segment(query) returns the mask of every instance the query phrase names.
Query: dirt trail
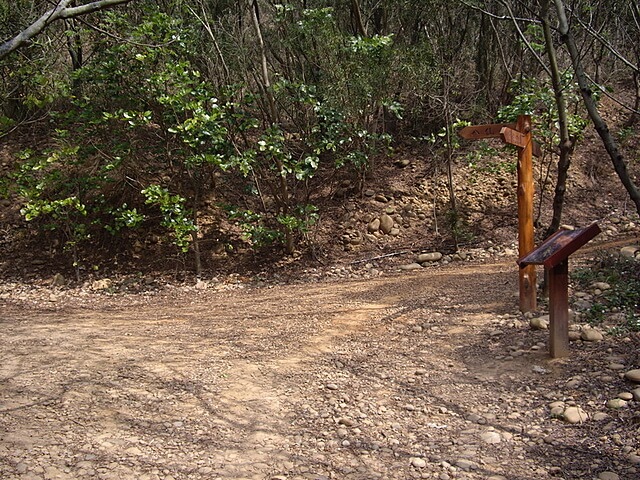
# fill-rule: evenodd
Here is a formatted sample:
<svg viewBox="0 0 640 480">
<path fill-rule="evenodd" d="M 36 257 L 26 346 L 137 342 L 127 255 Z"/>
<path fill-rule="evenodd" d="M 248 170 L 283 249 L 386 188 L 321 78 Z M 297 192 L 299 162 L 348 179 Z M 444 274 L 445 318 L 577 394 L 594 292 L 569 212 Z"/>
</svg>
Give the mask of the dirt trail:
<svg viewBox="0 0 640 480">
<path fill-rule="evenodd" d="M 576 372 L 574 362 L 548 360 L 543 345 L 545 333 L 528 331 L 517 313 L 517 276 L 511 262 L 491 265 L 450 266 L 376 279 L 241 289 L 223 292 L 175 291 L 131 305 L 131 297 L 97 297 L 90 307 L 70 299 L 55 312 L 10 302 L 3 306 L 0 318 L 0 475 L 2 479 L 235 479 L 508 478 L 592 478 L 597 471 L 613 468 L 628 475 L 632 467 L 623 463 L 622 447 L 599 444 L 597 432 L 565 425 L 549 416 L 546 405 L 552 398 L 565 396 L 562 385 Z M 589 353 L 592 365 L 599 365 L 609 354 L 605 344 Z M 579 455 L 568 449 L 577 442 L 584 447 Z M 590 449 L 590 442 L 599 448 L 597 456 Z M 582 351 L 576 351 L 572 361 L 580 360 Z"/>
</svg>

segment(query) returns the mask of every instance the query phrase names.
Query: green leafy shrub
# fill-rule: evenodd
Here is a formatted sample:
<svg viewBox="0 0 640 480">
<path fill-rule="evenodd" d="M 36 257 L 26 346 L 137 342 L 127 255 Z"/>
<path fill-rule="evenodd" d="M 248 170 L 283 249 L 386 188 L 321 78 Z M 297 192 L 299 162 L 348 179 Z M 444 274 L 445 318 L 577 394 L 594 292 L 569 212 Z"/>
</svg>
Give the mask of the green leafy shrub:
<svg viewBox="0 0 640 480">
<path fill-rule="evenodd" d="M 592 306 L 586 313 L 587 321 L 594 324 L 601 324 L 607 320 L 612 312 L 622 313 L 623 321 L 611 326 L 614 331 L 622 333 L 630 331 L 640 331 L 640 262 L 622 257 L 616 254 L 602 253 L 594 260 L 592 264 L 575 270 L 572 274 L 572 280 L 581 288 L 587 288 L 594 282 L 607 282 L 611 287 L 596 298 Z"/>
</svg>

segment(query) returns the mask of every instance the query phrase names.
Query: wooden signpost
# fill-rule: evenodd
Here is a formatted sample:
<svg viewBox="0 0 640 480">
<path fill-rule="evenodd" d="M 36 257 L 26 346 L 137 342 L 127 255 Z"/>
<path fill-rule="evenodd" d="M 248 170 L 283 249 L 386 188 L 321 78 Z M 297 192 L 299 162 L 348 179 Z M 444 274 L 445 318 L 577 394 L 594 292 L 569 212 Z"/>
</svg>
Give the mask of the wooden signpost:
<svg viewBox="0 0 640 480">
<path fill-rule="evenodd" d="M 523 257 L 534 249 L 534 238 L 533 215 L 534 208 L 533 195 L 534 191 L 533 176 L 532 155 L 540 156 L 540 147 L 532 140 L 530 116 L 519 116 L 516 123 L 478 125 L 465 127 L 459 131 L 459 135 L 466 139 L 501 138 L 504 143 L 514 145 L 518 151 L 517 175 L 518 181 L 517 196 L 518 200 L 519 248 L 519 257 Z M 519 276 L 519 289 L 520 311 L 525 313 L 536 309 L 536 276 L 535 265 L 529 264 L 520 269 Z"/>
<path fill-rule="evenodd" d="M 560 230 L 550 237 L 536 249 L 518 260 L 521 269 L 536 265 L 543 265 L 549 273 L 549 296 L 550 306 L 549 310 L 550 326 L 549 350 L 551 357 L 555 358 L 568 356 L 569 352 L 568 327 L 568 257 L 601 232 L 598 224 L 594 223 L 585 228 L 573 230 Z"/>
</svg>

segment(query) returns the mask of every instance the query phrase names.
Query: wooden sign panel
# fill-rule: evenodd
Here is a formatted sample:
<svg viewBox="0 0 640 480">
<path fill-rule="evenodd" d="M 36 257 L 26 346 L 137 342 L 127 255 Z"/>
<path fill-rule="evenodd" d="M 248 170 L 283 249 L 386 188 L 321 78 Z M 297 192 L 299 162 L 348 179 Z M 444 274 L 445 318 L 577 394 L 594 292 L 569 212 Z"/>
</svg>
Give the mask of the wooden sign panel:
<svg viewBox="0 0 640 480">
<path fill-rule="evenodd" d="M 570 230 L 560 230 L 550 237 L 537 248 L 522 258 L 517 261 L 521 268 L 528 265 L 543 265 L 548 268 L 552 268 L 559 264 L 577 250 L 600 233 L 601 231 L 596 222 L 586 227 L 580 229 Z"/>
<path fill-rule="evenodd" d="M 505 143 L 509 144 L 514 145 L 520 148 L 525 148 L 527 143 L 528 137 L 527 135 L 511 128 L 507 127 L 503 127 L 500 132 L 500 136 Z"/>
</svg>

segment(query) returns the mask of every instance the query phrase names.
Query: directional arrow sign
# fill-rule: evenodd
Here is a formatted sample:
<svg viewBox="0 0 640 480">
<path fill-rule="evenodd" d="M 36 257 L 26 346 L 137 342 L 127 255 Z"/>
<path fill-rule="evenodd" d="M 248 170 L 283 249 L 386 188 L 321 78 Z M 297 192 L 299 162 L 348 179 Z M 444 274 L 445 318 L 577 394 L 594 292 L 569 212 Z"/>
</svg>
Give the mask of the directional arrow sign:
<svg viewBox="0 0 640 480">
<path fill-rule="evenodd" d="M 500 133 L 500 137 L 505 143 L 513 145 L 520 148 L 525 148 L 527 140 L 527 136 L 524 134 L 507 126 L 501 129 Z M 542 153 L 540 145 L 536 142 L 532 140 L 532 152 L 535 157 L 540 157 Z"/>
<path fill-rule="evenodd" d="M 500 136 L 505 143 L 509 144 L 514 145 L 521 148 L 525 148 L 527 144 L 527 135 L 509 127 L 503 127 L 500 131 Z"/>
<path fill-rule="evenodd" d="M 467 139 L 497 138 L 501 138 L 501 130 L 506 127 L 512 129 L 516 126 L 513 122 L 509 124 L 493 124 L 469 126 L 463 128 L 458 132 L 461 137 Z"/>
</svg>

